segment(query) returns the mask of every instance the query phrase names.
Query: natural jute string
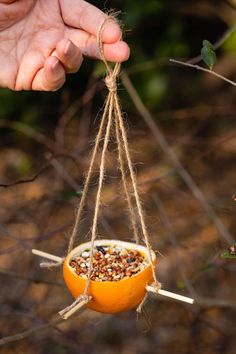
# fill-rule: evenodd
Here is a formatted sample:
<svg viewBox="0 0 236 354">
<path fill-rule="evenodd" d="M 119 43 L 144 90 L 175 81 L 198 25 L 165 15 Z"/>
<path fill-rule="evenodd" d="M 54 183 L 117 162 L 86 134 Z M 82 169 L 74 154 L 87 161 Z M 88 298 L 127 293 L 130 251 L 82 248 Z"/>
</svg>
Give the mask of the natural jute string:
<svg viewBox="0 0 236 354">
<path fill-rule="evenodd" d="M 116 133 L 115 133 L 118 150 L 118 159 L 121 172 L 122 180 L 125 193 L 129 209 L 131 222 L 136 242 L 138 243 L 140 238 L 139 236 L 137 223 L 139 220 L 144 240 L 148 253 L 148 258 L 151 265 L 154 282 L 153 287 L 158 290 L 161 286 L 156 277 L 155 268 L 152 257 L 151 252 L 152 251 L 146 226 L 142 206 L 138 192 L 136 178 L 132 164 L 129 150 L 128 143 L 119 101 L 117 93 L 117 80 L 120 70 L 120 63 L 116 63 L 112 69 L 105 58 L 103 50 L 102 35 L 104 28 L 110 20 L 114 21 L 114 17 L 108 16 L 101 26 L 99 30 L 97 38 L 98 42 L 100 56 L 107 70 L 107 74 L 105 82 L 109 92 L 106 101 L 98 133 L 95 142 L 94 148 L 78 210 L 76 214 L 75 223 L 69 242 L 68 253 L 73 249 L 87 196 L 96 158 L 99 150 L 99 144 L 105 132 L 103 143 L 100 163 L 98 187 L 96 196 L 94 214 L 91 231 L 90 252 L 88 272 L 84 294 L 79 297 L 73 304 L 60 312 L 63 317 L 67 318 L 81 306 L 81 303 L 85 304 L 90 301 L 89 290 L 90 282 L 93 266 L 93 260 L 94 244 L 97 234 L 97 229 L 103 183 L 105 174 L 105 167 L 106 155 L 111 134 L 111 129 L 114 124 Z M 129 190 L 126 177 L 125 168 L 127 163 L 132 188 L 132 195 Z M 136 211 L 133 205 L 132 196 L 133 193 L 138 216 L 138 220 L 136 216 Z"/>
<path fill-rule="evenodd" d="M 135 240 L 138 245 L 139 241 L 139 237 L 137 224 L 135 210 L 133 206 L 132 199 L 128 189 L 127 181 L 125 173 L 125 163 L 123 157 L 123 152 L 119 126 L 119 122 L 117 118 L 115 121 L 116 129 L 116 137 L 118 149 L 118 154 L 119 162 L 122 178 L 125 193 L 130 213 L 130 217 Z"/>
<path fill-rule="evenodd" d="M 137 309 L 140 313 L 148 294 L 150 292 L 188 303 L 193 304 L 195 300 L 190 298 L 161 289 L 161 285 L 156 278 L 155 267 L 152 257 L 152 251 L 147 228 L 145 222 L 144 213 L 138 192 L 136 178 L 131 160 L 126 132 L 124 124 L 117 92 L 117 80 L 120 70 L 120 63 L 116 63 L 113 69 L 105 59 L 103 51 L 102 34 L 105 26 L 108 22 L 116 19 L 112 16 L 108 16 L 101 26 L 97 37 L 100 55 L 107 70 L 107 74 L 105 82 L 109 92 L 105 104 L 91 159 L 80 202 L 75 218 L 75 223 L 70 237 L 67 255 L 72 251 L 77 236 L 82 214 L 84 209 L 91 179 L 99 149 L 100 142 L 102 142 L 102 149 L 100 163 L 98 187 L 95 202 L 94 214 L 91 231 L 91 240 L 88 275 L 85 286 L 84 293 L 79 296 L 72 304 L 58 313 L 65 319 L 69 318 L 74 313 L 88 303 L 93 298 L 89 293 L 89 289 L 93 267 L 93 259 L 94 243 L 96 239 L 99 213 L 101 202 L 102 189 L 105 175 L 105 169 L 106 155 L 109 143 L 112 128 L 115 128 L 115 135 L 118 151 L 118 159 L 125 195 L 127 200 L 134 237 L 137 243 L 143 238 L 147 251 L 148 259 L 151 266 L 154 284 L 144 284 L 147 292 Z M 32 253 L 51 261 L 41 263 L 40 266 L 45 267 L 55 267 L 60 265 L 64 262 L 64 258 L 36 249 L 32 249 Z M 129 188 L 126 176 L 126 167 L 128 167 L 128 173 L 131 183 L 131 188 Z M 141 230 L 141 235 L 139 235 L 139 227 Z"/>
</svg>

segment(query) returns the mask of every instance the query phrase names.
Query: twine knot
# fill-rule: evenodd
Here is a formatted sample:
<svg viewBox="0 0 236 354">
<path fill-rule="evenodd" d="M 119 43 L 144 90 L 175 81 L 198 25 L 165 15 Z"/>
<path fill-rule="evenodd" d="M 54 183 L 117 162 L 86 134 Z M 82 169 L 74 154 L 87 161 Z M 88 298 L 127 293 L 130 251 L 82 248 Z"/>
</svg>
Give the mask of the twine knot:
<svg viewBox="0 0 236 354">
<path fill-rule="evenodd" d="M 105 83 L 107 87 L 110 92 L 116 92 L 117 90 L 117 88 L 116 75 L 115 76 L 112 72 L 111 74 L 107 75 L 104 81 L 105 81 Z"/>
<path fill-rule="evenodd" d="M 84 301 L 86 304 L 91 300 L 91 296 L 87 295 L 89 294 L 83 293 L 85 294 L 81 294 L 79 297 L 80 301 Z"/>
<path fill-rule="evenodd" d="M 120 68 L 121 64 L 117 62 L 113 68 L 108 63 L 104 54 L 103 47 L 102 37 L 102 33 L 105 27 L 109 21 L 115 21 L 115 17 L 110 15 L 104 20 L 99 29 L 97 37 L 97 40 L 99 52 L 100 57 L 104 64 L 106 68 L 107 72 L 106 76 L 104 80 L 109 92 L 114 93 L 117 91 L 117 77 L 119 76 Z"/>
<path fill-rule="evenodd" d="M 151 285 L 155 290 L 156 293 L 158 293 L 158 291 L 162 288 L 162 284 L 156 279 L 155 280 Z"/>
</svg>

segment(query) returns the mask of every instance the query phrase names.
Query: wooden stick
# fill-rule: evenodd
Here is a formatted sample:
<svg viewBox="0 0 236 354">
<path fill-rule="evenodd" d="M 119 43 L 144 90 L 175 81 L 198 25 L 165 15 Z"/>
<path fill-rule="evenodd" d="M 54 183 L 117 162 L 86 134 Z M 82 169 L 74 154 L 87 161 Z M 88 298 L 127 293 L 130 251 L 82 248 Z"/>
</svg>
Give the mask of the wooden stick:
<svg viewBox="0 0 236 354">
<path fill-rule="evenodd" d="M 67 308 L 60 311 L 59 314 L 64 320 L 68 319 L 68 318 L 81 308 L 87 304 L 92 298 L 90 295 L 88 298 L 81 299 L 76 303 L 74 303 Z"/>
<path fill-rule="evenodd" d="M 44 258 L 49 259 L 53 261 L 60 262 L 62 263 L 63 259 L 63 258 L 47 253 L 36 249 L 32 249 L 32 253 L 35 255 L 40 256 Z"/>
<path fill-rule="evenodd" d="M 154 287 L 150 286 L 146 286 L 146 290 L 149 292 L 155 293 L 164 296 L 188 303 L 192 304 L 194 303 L 194 299 L 184 296 L 174 293 L 161 289 L 156 290 Z"/>
</svg>

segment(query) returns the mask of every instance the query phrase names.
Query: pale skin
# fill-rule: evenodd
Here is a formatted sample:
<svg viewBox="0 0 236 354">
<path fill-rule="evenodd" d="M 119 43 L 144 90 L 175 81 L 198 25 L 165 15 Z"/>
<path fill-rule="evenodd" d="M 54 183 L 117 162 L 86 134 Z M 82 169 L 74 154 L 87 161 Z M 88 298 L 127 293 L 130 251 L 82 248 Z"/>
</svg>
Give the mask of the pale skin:
<svg viewBox="0 0 236 354">
<path fill-rule="evenodd" d="M 107 15 L 94 6 L 82 0 L 0 0 L 0 61 L 1 65 L 0 76 L 0 86 L 14 90 L 33 90 L 54 91 L 60 88 L 65 82 L 66 74 L 78 72 L 84 57 L 99 59 L 99 52 L 97 42 L 97 35 L 100 27 Z M 129 46 L 121 39 L 121 29 L 115 21 L 109 21 L 106 25 L 102 34 L 104 53 L 106 60 L 114 62 L 123 62 L 129 58 Z"/>
</svg>

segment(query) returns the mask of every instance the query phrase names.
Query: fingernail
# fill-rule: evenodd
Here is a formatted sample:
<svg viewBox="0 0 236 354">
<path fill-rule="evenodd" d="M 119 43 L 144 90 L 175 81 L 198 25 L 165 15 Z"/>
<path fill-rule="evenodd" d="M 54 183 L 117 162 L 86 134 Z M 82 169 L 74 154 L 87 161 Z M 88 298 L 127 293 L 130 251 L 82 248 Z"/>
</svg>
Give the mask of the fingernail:
<svg viewBox="0 0 236 354">
<path fill-rule="evenodd" d="M 71 42 L 68 42 L 65 47 L 64 52 L 65 55 L 68 55 L 72 47 L 72 46 Z"/>
<path fill-rule="evenodd" d="M 52 70 L 55 71 L 57 71 L 59 68 L 60 64 L 58 60 L 52 65 Z"/>
</svg>

